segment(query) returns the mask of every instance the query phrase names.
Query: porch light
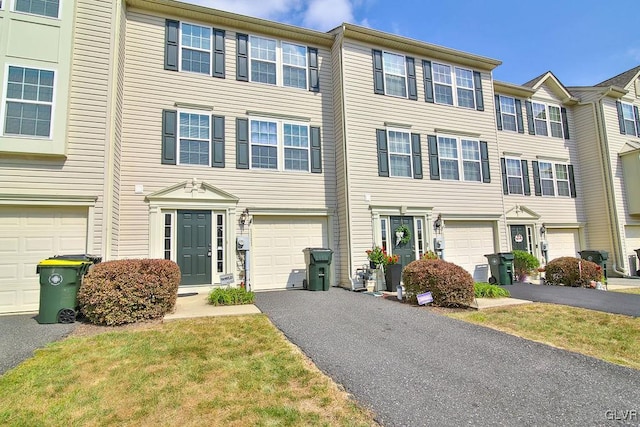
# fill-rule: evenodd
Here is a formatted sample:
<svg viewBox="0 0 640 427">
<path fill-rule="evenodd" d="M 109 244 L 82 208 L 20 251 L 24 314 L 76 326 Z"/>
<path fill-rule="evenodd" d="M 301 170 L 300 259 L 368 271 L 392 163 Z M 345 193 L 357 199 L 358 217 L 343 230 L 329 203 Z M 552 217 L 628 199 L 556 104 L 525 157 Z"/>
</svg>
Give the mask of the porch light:
<svg viewBox="0 0 640 427">
<path fill-rule="evenodd" d="M 544 223 L 543 223 L 540 228 L 540 235 L 543 236 L 544 236 L 546 232 L 546 228 Z"/>
<path fill-rule="evenodd" d="M 441 214 L 438 214 L 438 215 L 435 221 L 434 222 L 434 228 L 436 232 L 439 232 L 442 226 L 442 221 Z"/>
<path fill-rule="evenodd" d="M 248 208 L 244 208 L 246 209 L 240 214 L 239 221 L 240 225 L 244 226 L 246 224 L 249 217 L 249 212 Z"/>
</svg>

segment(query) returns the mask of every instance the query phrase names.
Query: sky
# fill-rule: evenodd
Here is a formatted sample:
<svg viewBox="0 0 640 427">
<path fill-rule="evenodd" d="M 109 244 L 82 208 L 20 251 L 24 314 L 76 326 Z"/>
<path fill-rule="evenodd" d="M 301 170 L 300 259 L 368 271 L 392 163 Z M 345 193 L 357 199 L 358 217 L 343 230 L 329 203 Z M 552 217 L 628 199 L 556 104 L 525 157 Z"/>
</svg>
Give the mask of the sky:
<svg viewBox="0 0 640 427">
<path fill-rule="evenodd" d="M 346 22 L 502 61 L 494 71 L 494 79 L 521 85 L 547 71 L 552 71 L 565 86 L 587 86 L 595 84 L 640 65 L 640 32 L 637 28 L 640 9 L 640 0 L 442 0 L 438 1 L 422 0 L 181 0 L 186 2 L 326 32 Z"/>
</svg>

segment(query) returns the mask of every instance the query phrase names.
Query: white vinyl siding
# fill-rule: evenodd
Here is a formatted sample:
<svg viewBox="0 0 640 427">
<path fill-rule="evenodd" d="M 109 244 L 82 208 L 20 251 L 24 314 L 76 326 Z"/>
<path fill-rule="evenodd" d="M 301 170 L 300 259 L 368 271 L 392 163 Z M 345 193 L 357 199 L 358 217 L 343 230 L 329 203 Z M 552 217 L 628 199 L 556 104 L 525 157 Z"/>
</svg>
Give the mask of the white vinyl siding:
<svg viewBox="0 0 640 427">
<path fill-rule="evenodd" d="M 211 72 L 211 62 L 212 28 L 182 22 L 181 27 L 180 42 L 181 70 L 209 75 Z"/>
<path fill-rule="evenodd" d="M 524 194 L 523 180 L 522 171 L 522 163 L 520 159 L 506 158 L 506 166 L 508 189 L 509 194 Z"/>
<path fill-rule="evenodd" d="M 500 109 L 502 122 L 502 126 L 503 130 L 517 131 L 516 110 L 515 103 L 515 99 L 510 97 L 506 97 L 501 95 L 499 96 L 500 102 Z"/>
<path fill-rule="evenodd" d="M 250 47 L 249 51 L 250 55 L 250 81 L 274 85 L 304 89 L 308 89 L 307 74 L 308 76 L 307 50 L 306 46 L 291 43 L 257 36 L 250 36 L 249 41 Z"/>
<path fill-rule="evenodd" d="M 473 74 L 471 70 L 433 62 L 432 66 L 433 72 L 434 92 L 435 102 L 439 104 L 455 105 L 466 108 L 475 109 L 474 83 Z"/>
<path fill-rule="evenodd" d="M 407 97 L 407 88 L 406 71 L 405 56 L 386 52 L 383 52 L 383 67 L 385 79 L 385 94 L 400 97 Z"/>
<path fill-rule="evenodd" d="M 310 156 L 309 129 L 308 125 L 304 124 L 268 119 L 250 119 L 250 146 L 251 168 L 258 169 L 265 169 L 309 172 Z"/>
</svg>

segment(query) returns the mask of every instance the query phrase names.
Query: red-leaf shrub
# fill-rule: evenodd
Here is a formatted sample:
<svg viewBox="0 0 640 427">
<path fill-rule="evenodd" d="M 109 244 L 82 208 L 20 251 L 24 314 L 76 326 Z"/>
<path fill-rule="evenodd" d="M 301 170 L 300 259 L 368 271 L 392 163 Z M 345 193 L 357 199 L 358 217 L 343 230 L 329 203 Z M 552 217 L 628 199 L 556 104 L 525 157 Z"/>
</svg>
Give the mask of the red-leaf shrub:
<svg viewBox="0 0 640 427">
<path fill-rule="evenodd" d="M 431 291 L 434 305 L 446 307 L 467 307 L 472 303 L 474 296 L 474 281 L 471 275 L 461 267 L 449 262 L 439 259 L 421 259 L 410 263 L 403 269 L 403 280 L 405 291 L 410 302 L 416 303 L 418 294 Z"/>
<path fill-rule="evenodd" d="M 173 261 L 158 259 L 131 259 L 104 262 L 93 266 L 90 271 L 85 277 L 78 293 L 78 300 L 81 312 L 91 323 L 111 326 L 160 318 L 172 311 L 176 303 L 178 288 L 181 279 L 180 270 L 177 264 Z"/>
<path fill-rule="evenodd" d="M 599 265 L 593 262 L 573 257 L 561 257 L 553 260 L 548 263 L 545 268 L 545 282 L 551 285 L 562 285 L 576 287 L 588 287 L 591 281 L 602 281 L 602 272 Z M 581 261 L 581 272 L 579 267 Z"/>
</svg>

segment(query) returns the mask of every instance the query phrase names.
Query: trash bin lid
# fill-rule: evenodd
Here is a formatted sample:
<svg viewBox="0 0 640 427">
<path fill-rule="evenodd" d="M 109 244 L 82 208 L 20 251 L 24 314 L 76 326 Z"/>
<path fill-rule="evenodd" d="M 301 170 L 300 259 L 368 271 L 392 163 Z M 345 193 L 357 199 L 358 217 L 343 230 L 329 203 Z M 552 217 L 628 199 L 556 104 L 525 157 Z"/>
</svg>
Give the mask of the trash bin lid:
<svg viewBox="0 0 640 427">
<path fill-rule="evenodd" d="M 88 264 L 92 263 L 89 261 L 67 260 L 65 259 L 46 259 L 39 262 L 38 266 L 45 267 L 79 267 Z"/>
</svg>

